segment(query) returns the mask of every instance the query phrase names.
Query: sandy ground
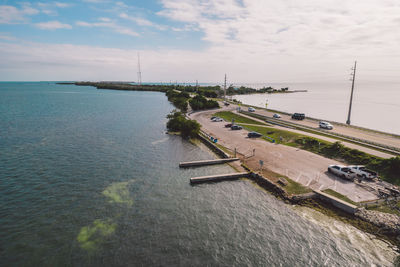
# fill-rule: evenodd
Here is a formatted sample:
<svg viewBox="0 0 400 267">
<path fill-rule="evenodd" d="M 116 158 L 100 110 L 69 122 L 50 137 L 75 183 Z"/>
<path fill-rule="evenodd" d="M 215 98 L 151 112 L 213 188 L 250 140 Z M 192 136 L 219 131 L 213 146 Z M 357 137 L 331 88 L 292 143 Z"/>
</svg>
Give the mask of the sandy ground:
<svg viewBox="0 0 400 267">
<path fill-rule="evenodd" d="M 209 111 L 197 112 L 190 115 L 191 118 L 197 120 L 202 126 L 202 130 L 214 137 L 218 139 L 218 143 L 232 150 L 236 149 L 240 153 L 247 156 L 251 156 L 255 148 L 255 156 L 247 159 L 245 164 L 252 165 L 253 168 L 258 165 L 259 160 L 263 160 L 265 168 L 288 177 L 293 180 L 312 188 L 322 190 L 330 188 L 348 197 L 352 200 L 357 202 L 377 199 L 377 196 L 350 181 L 345 180 L 330 174 L 326 171 L 329 164 L 342 164 L 332 159 L 328 159 L 310 152 L 287 146 L 277 144 L 273 144 L 261 139 L 254 139 L 247 138 L 247 131 L 243 130 L 233 131 L 229 128 L 224 127 L 225 122 L 211 122 L 210 118 L 216 111 L 213 110 Z"/>
</svg>

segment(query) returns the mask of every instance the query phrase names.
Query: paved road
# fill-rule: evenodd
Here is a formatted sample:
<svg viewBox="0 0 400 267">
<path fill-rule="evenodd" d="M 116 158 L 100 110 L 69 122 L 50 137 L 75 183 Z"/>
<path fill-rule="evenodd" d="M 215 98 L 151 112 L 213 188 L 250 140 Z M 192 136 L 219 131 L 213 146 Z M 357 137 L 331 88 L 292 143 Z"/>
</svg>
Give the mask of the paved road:
<svg viewBox="0 0 400 267">
<path fill-rule="evenodd" d="M 391 158 L 395 156 L 391 154 L 390 154 L 370 148 L 352 143 L 344 141 L 339 140 L 340 142 L 347 147 L 359 150 L 369 154 L 384 158 Z M 338 141 L 338 139 L 336 139 L 320 135 L 307 132 L 295 129 L 287 128 L 282 126 L 272 125 L 274 126 L 269 126 L 267 127 L 272 127 L 278 129 L 292 132 L 316 138 L 330 142 L 334 142 Z M 265 122 L 263 121 L 258 119 L 250 116 L 248 116 L 242 113 L 237 113 L 235 109 L 234 111 L 233 108 L 231 111 L 241 116 L 247 117 L 250 119 L 262 122 Z"/>
<path fill-rule="evenodd" d="M 351 127 L 339 124 L 332 122 L 334 129 L 329 131 L 332 132 L 344 135 L 369 141 L 389 146 L 395 147 L 400 149 L 400 137 L 393 136 L 393 135 L 375 132 L 373 131 L 363 130 L 359 128 Z M 311 119 L 307 119 L 300 121 L 291 119 L 291 116 L 283 114 L 281 114 L 281 120 L 290 122 L 294 122 L 301 125 L 316 128 L 314 129 L 319 129 L 319 122 Z M 273 117 L 274 112 L 267 111 L 262 109 L 256 109 L 256 113 L 266 116 Z"/>
<path fill-rule="evenodd" d="M 327 166 L 331 164 L 341 164 L 334 160 L 328 159 L 310 152 L 283 145 L 269 143 L 261 139 L 251 139 L 247 138 L 247 131 L 244 130 L 234 131 L 224 127 L 225 122 L 211 122 L 210 118 L 216 110 L 209 111 L 197 112 L 190 115 L 191 118 L 197 120 L 202 126 L 202 130 L 214 137 L 218 139 L 220 144 L 232 150 L 236 148 L 238 152 L 249 156 L 255 148 L 256 150 L 255 156 L 249 159 L 249 163 L 256 164 L 260 160 L 264 160 L 264 166 L 272 171 L 286 176 L 295 181 L 312 188 L 322 190 L 330 188 L 348 197 L 355 202 L 377 199 L 377 196 L 350 181 L 344 180 L 328 173 Z"/>
</svg>

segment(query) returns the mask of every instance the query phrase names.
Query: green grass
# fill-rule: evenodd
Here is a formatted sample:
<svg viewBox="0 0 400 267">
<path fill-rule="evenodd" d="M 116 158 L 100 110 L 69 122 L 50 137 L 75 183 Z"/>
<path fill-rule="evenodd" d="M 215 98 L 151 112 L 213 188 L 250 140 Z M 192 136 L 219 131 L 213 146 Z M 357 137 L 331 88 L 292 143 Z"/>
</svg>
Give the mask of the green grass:
<svg viewBox="0 0 400 267">
<path fill-rule="evenodd" d="M 308 193 L 312 191 L 311 189 L 304 186 L 286 177 L 284 177 L 285 179 L 288 183 L 284 188 L 287 192 L 287 193 L 295 195 Z"/>
<path fill-rule="evenodd" d="M 398 216 L 400 216 L 400 211 L 391 207 L 390 205 L 384 204 L 382 205 L 378 205 L 370 206 L 366 207 L 366 209 L 371 210 L 373 210 L 385 213 L 394 214 Z M 397 202 L 396 206 L 399 207 L 400 207 L 400 202 Z"/>
<path fill-rule="evenodd" d="M 262 123 L 248 118 L 226 111 L 222 111 L 214 114 L 214 116 L 216 116 L 220 117 L 229 122 L 233 121 L 231 120 L 234 119 L 236 123 L 255 124 L 260 125 L 265 125 Z"/>
<path fill-rule="evenodd" d="M 327 190 L 323 190 L 323 192 L 333 196 L 344 201 L 356 206 L 359 204 L 351 200 L 347 197 L 331 189 L 325 189 Z"/>
<path fill-rule="evenodd" d="M 263 127 L 250 125 L 246 125 L 245 128 L 249 130 L 258 132 L 269 137 L 274 139 L 277 143 L 287 144 L 292 143 L 293 146 L 299 146 L 294 142 L 299 138 L 306 137 L 303 135 L 287 131 L 274 128 L 270 127 Z"/>
</svg>

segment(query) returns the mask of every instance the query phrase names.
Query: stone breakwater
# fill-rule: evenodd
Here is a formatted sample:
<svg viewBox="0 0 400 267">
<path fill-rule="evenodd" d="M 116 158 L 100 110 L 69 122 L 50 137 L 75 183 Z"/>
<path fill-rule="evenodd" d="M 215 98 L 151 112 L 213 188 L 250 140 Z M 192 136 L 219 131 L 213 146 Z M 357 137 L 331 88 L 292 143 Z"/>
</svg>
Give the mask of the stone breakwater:
<svg viewBox="0 0 400 267">
<path fill-rule="evenodd" d="M 400 217 L 394 214 L 384 213 L 376 211 L 368 210 L 364 208 L 360 208 L 356 211 L 355 215 L 363 220 L 373 224 L 379 227 L 379 233 L 389 235 L 393 235 L 397 236 L 398 241 L 400 241 Z"/>
</svg>

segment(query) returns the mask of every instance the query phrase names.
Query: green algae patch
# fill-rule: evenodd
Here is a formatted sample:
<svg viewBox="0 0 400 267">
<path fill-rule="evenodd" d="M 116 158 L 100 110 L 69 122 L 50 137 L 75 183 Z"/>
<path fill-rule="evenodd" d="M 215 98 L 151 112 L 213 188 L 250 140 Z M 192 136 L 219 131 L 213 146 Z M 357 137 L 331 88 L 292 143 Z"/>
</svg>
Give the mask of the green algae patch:
<svg viewBox="0 0 400 267">
<path fill-rule="evenodd" d="M 132 180 L 130 181 L 114 183 L 113 183 L 105 189 L 102 193 L 108 198 L 110 203 L 120 203 L 125 204 L 129 206 L 133 206 L 133 200 L 130 194 L 129 189 L 129 185 L 133 183 L 134 181 Z"/>
<path fill-rule="evenodd" d="M 105 238 L 109 236 L 115 232 L 117 225 L 110 220 L 98 220 L 100 219 L 94 221 L 92 225 L 86 226 L 81 228 L 80 232 L 77 237 L 77 239 L 82 249 L 84 249 L 91 252 L 97 249 L 99 245 L 103 243 Z"/>
</svg>

